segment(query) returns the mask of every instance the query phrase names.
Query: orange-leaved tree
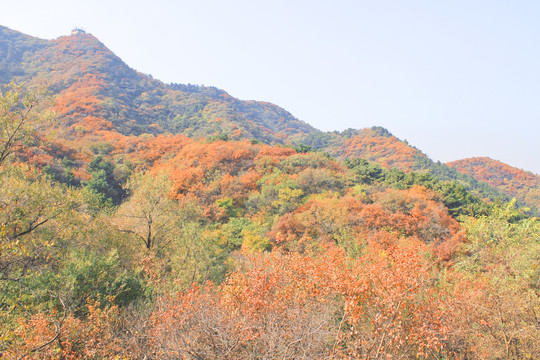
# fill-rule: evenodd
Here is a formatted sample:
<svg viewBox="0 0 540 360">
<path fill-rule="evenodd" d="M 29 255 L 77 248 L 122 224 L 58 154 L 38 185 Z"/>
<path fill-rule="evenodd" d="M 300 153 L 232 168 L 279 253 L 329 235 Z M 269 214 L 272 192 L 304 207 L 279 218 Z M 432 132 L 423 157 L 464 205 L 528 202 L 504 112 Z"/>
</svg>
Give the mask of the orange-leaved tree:
<svg viewBox="0 0 540 360">
<path fill-rule="evenodd" d="M 431 358 L 442 351 L 446 335 L 444 298 L 431 280 L 432 266 L 436 263 L 429 259 L 429 247 L 417 240 L 410 240 L 396 247 L 385 249 L 373 242 L 365 254 L 355 259 L 347 257 L 342 249 L 329 245 L 324 252 L 309 252 L 305 254 L 275 252 L 254 256 L 246 269 L 234 272 L 219 286 L 194 287 L 187 293 L 170 294 L 159 299 L 151 320 L 149 340 L 139 343 L 139 351 L 154 352 L 157 358 L 174 358 L 245 359 L 257 357 L 269 359 L 294 358 L 304 359 L 321 358 L 359 358 L 376 359 L 399 358 Z"/>
</svg>

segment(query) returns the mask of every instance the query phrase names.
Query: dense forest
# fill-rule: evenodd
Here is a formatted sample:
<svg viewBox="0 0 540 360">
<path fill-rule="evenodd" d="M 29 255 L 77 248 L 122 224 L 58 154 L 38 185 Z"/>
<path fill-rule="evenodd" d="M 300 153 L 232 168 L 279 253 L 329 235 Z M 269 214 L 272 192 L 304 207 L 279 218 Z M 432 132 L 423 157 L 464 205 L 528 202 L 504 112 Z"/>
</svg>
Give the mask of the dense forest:
<svg viewBox="0 0 540 360">
<path fill-rule="evenodd" d="M 520 200 L 525 203 L 540 209 L 540 176 L 534 174 L 508 165 L 492 159 L 483 157 L 484 158 L 473 158 L 460 160 L 448 163 L 447 165 L 458 170 L 459 172 L 470 175 L 479 180 L 489 184 Z"/>
<path fill-rule="evenodd" d="M 43 41 L 0 27 L 0 78 L 4 83 L 0 95 L 0 359 L 536 359 L 540 358 L 540 225 L 531 195 L 538 191 L 538 183 L 521 181 L 519 189 L 507 184 L 524 176 L 506 177 L 502 187 L 488 172 L 468 171 L 465 163 L 446 165 L 435 162 L 382 128 L 323 133 L 308 126 L 273 104 L 241 101 L 216 88 L 175 84 L 167 85 L 131 70 L 88 33 Z M 495 166 L 483 160 L 481 167 Z"/>
</svg>

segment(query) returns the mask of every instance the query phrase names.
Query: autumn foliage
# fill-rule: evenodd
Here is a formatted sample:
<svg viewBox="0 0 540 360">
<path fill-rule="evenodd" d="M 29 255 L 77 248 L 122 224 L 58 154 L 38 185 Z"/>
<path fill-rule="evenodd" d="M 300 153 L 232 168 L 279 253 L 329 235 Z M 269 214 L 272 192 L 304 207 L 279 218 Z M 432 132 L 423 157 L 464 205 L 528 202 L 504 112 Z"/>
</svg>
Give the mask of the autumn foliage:
<svg viewBox="0 0 540 360">
<path fill-rule="evenodd" d="M 540 177 L 532 173 L 519 169 L 489 158 L 482 158 L 478 157 L 451 162 L 446 165 L 457 169 L 459 172 L 469 174 L 478 180 L 483 181 L 524 202 L 540 209 Z"/>
<path fill-rule="evenodd" d="M 100 153 L 86 167 L 91 179 L 83 181 L 79 205 L 71 204 L 29 236 L 38 255 L 41 251 L 39 242 L 58 234 L 61 247 L 47 239 L 46 259 L 27 254 L 28 268 L 40 268 L 40 272 L 19 271 L 17 281 L 39 289 L 44 306 L 18 296 L 10 282 L 1 283 L 11 296 L 2 301 L 17 309 L 19 300 L 32 310 L 2 313 L 10 327 L 4 330 L 2 344 L 5 358 L 128 358 L 139 359 L 186 358 L 233 359 L 265 358 L 270 359 L 293 358 L 365 359 L 500 358 L 532 359 L 538 351 L 533 326 L 539 299 L 534 286 L 537 277 L 531 264 L 538 260 L 537 224 L 511 208 L 497 216 L 456 219 L 450 215 L 439 194 L 420 185 L 397 187 L 375 180 L 368 185 L 348 167 L 326 155 L 244 141 L 194 140 L 181 135 L 140 137 L 121 136 L 94 148 Z M 120 205 L 101 213 L 95 204 L 102 200 L 91 190 L 99 177 L 117 185 L 123 176 L 119 168 L 134 172 L 124 184 L 125 196 Z M 56 163 L 84 167 L 87 158 L 72 149 L 52 143 L 45 149 L 65 157 Z M 6 188 L 3 202 L 17 206 L 16 193 Z M 55 187 L 54 179 L 44 178 L 40 188 Z M 82 252 L 87 259 L 70 262 L 62 257 L 77 258 Z M 504 248 L 514 249 L 511 257 L 502 256 Z M 528 277 L 512 279 L 525 268 Z M 55 206 L 63 210 L 61 196 Z M 109 303 L 98 303 L 96 299 L 110 299 Z"/>
<path fill-rule="evenodd" d="M 56 311 L 49 315 L 42 313 L 36 313 L 28 319 L 20 318 L 10 350 L 3 354 L 3 358 L 10 359 L 18 359 L 22 358 L 33 359 L 77 359 L 100 358 L 113 358 L 126 352 L 122 347 L 114 328 L 118 318 L 118 310 L 115 306 L 103 310 L 99 308 L 99 304 L 91 303 L 88 305 L 89 313 L 86 319 L 79 319 L 70 314 L 61 314 Z"/>
<path fill-rule="evenodd" d="M 364 129 L 357 135 L 344 141 L 342 145 L 335 151 L 336 155 L 344 158 L 353 157 L 360 157 L 370 161 L 376 162 L 386 168 L 397 168 L 402 170 L 409 171 L 415 166 L 415 158 L 419 156 L 426 157 L 420 151 L 408 145 L 404 142 L 389 134 L 379 134 L 376 130 L 370 129 Z"/>
<path fill-rule="evenodd" d="M 31 85 L 44 84 L 51 88 L 56 116 L 50 115 L 30 90 L 25 98 L 19 86 L 1 96 L 0 210 L 0 359 L 345 359 L 540 359 L 540 272 L 540 223 L 516 201 L 492 203 L 477 194 L 454 170 L 432 163 L 420 152 L 381 128 L 320 133 L 270 103 L 238 100 L 212 87 L 163 83 L 130 69 L 92 35 L 83 33 L 48 41 L 16 36 L 0 28 L 0 36 L 11 35 L 16 46 L 12 50 L 24 59 L 13 76 Z M 453 165 L 527 202 L 537 198 L 537 177 L 482 158 Z M 430 166 L 444 172 L 444 177 L 428 172 Z"/>
<path fill-rule="evenodd" d="M 328 357 L 346 359 L 350 358 L 427 357 L 441 351 L 447 330 L 444 324 L 444 305 L 438 290 L 430 285 L 429 278 L 432 264 L 420 255 L 424 245 L 414 241 L 406 245 L 385 251 L 373 243 L 366 255 L 353 260 L 346 257 L 342 250 L 330 246 L 323 256 L 315 254 L 305 255 L 274 252 L 267 256 L 255 257 L 247 270 L 234 273 L 220 286 L 196 287 L 187 292 L 161 298 L 152 318 L 152 346 L 160 357 L 188 358 L 192 354 L 205 358 L 239 359 L 260 356 L 270 359 Z"/>
</svg>

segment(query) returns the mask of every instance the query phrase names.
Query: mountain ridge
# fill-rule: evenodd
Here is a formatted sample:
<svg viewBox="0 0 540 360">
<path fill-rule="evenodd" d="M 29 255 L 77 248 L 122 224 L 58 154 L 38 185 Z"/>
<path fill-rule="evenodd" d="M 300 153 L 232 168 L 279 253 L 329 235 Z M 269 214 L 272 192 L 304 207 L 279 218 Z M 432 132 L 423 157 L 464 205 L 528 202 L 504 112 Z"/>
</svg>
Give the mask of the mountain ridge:
<svg viewBox="0 0 540 360">
<path fill-rule="evenodd" d="M 145 133 L 183 133 L 189 136 L 205 137 L 224 133 L 234 139 L 246 139 L 258 137 L 267 142 L 283 143 L 286 139 L 314 131 L 313 127 L 297 119 L 284 109 L 270 103 L 234 99 L 224 91 L 213 88 L 202 87 L 197 91 L 165 83 L 133 70 L 96 38 L 92 35 L 84 32 L 47 41 L 30 37 L 2 26 L 0 30 L 1 56 L 8 54 L 18 54 L 9 58 L 14 64 L 4 62 L 0 68 L 0 78 L 4 84 L 12 80 L 36 86 L 45 85 L 52 90 L 61 106 L 55 109 L 71 126 L 92 115 L 100 130 L 109 128 L 107 122 L 111 122 L 113 128 L 122 134 L 137 135 Z M 87 104 L 79 102 L 81 92 L 86 93 L 93 103 Z M 83 110 L 86 116 L 82 116 L 79 110 Z M 272 126 L 280 123 L 284 126 Z"/>
<path fill-rule="evenodd" d="M 464 174 L 468 174 L 481 181 L 483 181 L 528 204 L 531 204 L 540 209 L 540 176 L 535 174 L 509 165 L 497 160 L 492 159 L 488 157 L 472 157 L 447 163 L 448 166 L 454 168 Z"/>
<path fill-rule="evenodd" d="M 296 118 L 286 110 L 269 102 L 236 99 L 223 90 L 214 87 L 174 83 L 168 84 L 132 69 L 93 35 L 82 31 L 50 40 L 40 39 L 0 26 L 0 82 L 6 83 L 12 81 L 25 83 L 30 87 L 46 86 L 52 91 L 56 102 L 55 109 L 59 116 L 58 135 L 72 142 L 95 143 L 114 140 L 118 141 L 125 136 L 155 136 L 161 134 L 181 134 L 195 138 L 218 137 L 233 140 L 254 140 L 269 144 L 295 146 L 305 145 L 314 150 L 325 152 L 339 159 L 358 157 L 377 163 L 386 168 L 396 168 L 406 172 L 417 171 L 430 173 L 442 181 L 457 181 L 470 190 L 476 191 L 481 197 L 494 199 L 513 195 L 502 188 L 504 195 L 468 173 L 463 174 L 452 168 L 433 161 L 418 149 L 399 139 L 380 126 L 367 129 L 324 132 Z M 86 144 L 88 150 L 96 145 Z"/>
</svg>

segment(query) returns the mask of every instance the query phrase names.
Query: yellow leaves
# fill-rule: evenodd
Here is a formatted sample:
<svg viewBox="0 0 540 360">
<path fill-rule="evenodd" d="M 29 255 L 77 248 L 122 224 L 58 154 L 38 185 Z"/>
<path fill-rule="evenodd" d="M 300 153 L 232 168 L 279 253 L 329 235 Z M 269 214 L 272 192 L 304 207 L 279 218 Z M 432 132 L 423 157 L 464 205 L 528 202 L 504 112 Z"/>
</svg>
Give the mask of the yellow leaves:
<svg viewBox="0 0 540 360">
<path fill-rule="evenodd" d="M 272 204 L 273 207 L 278 208 L 285 206 L 288 204 L 295 204 L 299 202 L 304 193 L 301 189 L 294 189 L 287 187 L 279 189 L 278 198 Z"/>
<path fill-rule="evenodd" d="M 261 252 L 270 249 L 271 245 L 268 238 L 252 232 L 249 232 L 244 235 L 244 238 L 242 248 L 245 251 L 252 253 Z"/>
<path fill-rule="evenodd" d="M 49 125 L 48 123 L 51 113 L 46 111 L 40 111 L 41 103 L 45 103 L 46 91 L 42 90 L 35 92 L 27 92 L 20 86 L 13 83 L 3 86 L 0 90 L 0 166 L 6 162 L 12 153 L 24 147 L 35 138 L 35 131 L 41 126 Z"/>
<path fill-rule="evenodd" d="M 55 246 L 65 234 L 65 225 L 71 221 L 72 210 L 78 205 L 78 196 L 76 191 L 72 189 L 66 189 L 59 185 L 54 185 L 47 178 L 36 178 L 23 172 L 19 167 L 9 166 L 0 173 L 0 262 L 0 278 L 16 279 L 31 276 L 31 271 L 39 271 L 42 265 L 52 262 L 59 252 Z"/>
</svg>

